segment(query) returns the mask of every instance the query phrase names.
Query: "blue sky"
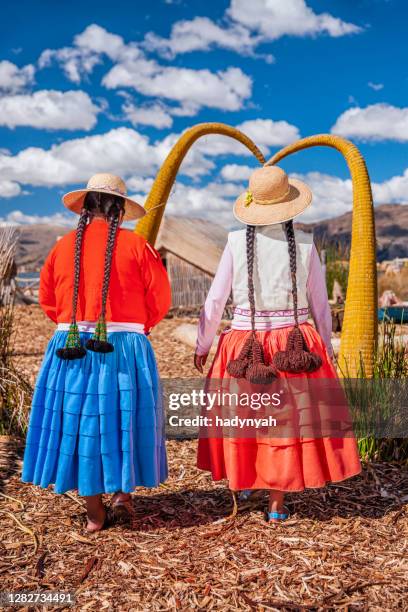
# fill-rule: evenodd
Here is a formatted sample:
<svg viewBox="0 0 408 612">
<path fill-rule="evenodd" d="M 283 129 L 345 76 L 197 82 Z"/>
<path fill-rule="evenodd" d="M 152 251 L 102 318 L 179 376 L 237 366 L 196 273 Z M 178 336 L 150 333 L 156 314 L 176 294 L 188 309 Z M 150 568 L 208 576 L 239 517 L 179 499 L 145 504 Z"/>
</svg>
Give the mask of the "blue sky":
<svg viewBox="0 0 408 612">
<path fill-rule="evenodd" d="M 195 0 L 97 1 L 63 3 L 24 1 L 3 3 L 0 63 L 0 221 L 26 223 L 40 221 L 66 223 L 72 221 L 60 203 L 61 194 L 82 185 L 96 171 L 109 171 L 124 176 L 131 192 L 144 200 L 159 166 L 179 135 L 190 126 L 202 121 L 220 121 L 241 127 L 269 155 L 301 136 L 333 131 L 353 140 L 362 149 L 371 175 L 376 203 L 407 202 L 408 176 L 408 81 L 406 31 L 408 8 L 404 0 L 226 0 L 207 2 Z M 167 209 L 173 213 L 207 216 L 227 225 L 232 224 L 231 201 L 246 187 L 247 177 L 256 163 L 237 142 L 211 136 L 194 146 L 184 162 Z M 315 194 L 314 204 L 304 220 L 316 220 L 345 212 L 351 208 L 351 185 L 343 157 L 329 149 L 313 149 L 284 160 L 284 168 L 308 181 Z"/>
</svg>

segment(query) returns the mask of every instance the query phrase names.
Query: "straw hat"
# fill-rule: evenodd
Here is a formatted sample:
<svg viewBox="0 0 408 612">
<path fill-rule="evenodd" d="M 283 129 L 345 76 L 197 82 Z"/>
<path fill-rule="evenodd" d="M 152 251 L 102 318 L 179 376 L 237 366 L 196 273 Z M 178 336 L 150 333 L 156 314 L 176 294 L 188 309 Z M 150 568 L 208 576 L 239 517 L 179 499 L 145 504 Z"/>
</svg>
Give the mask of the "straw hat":
<svg viewBox="0 0 408 612">
<path fill-rule="evenodd" d="M 234 204 L 234 215 L 240 221 L 248 225 L 270 225 L 284 222 L 292 219 L 300 214 L 311 205 L 312 193 L 309 187 L 301 181 L 293 178 L 289 179 L 284 170 L 276 166 L 264 166 L 251 173 L 248 191 L 240 195 Z"/>
<path fill-rule="evenodd" d="M 127 190 L 125 182 L 119 177 L 108 173 L 100 173 L 92 176 L 89 180 L 85 189 L 76 190 L 66 193 L 62 198 L 63 203 L 67 208 L 80 215 L 86 193 L 93 191 L 94 192 L 106 193 L 125 198 L 125 210 L 124 221 L 134 220 L 142 217 L 147 213 L 141 205 L 131 198 L 127 197 Z"/>
</svg>

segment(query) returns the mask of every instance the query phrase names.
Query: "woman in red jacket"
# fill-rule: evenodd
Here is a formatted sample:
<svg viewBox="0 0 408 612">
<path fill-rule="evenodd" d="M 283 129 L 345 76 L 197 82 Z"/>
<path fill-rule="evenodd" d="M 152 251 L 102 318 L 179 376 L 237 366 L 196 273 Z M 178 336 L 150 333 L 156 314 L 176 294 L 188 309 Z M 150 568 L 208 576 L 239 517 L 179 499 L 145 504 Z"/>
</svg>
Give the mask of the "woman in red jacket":
<svg viewBox="0 0 408 612">
<path fill-rule="evenodd" d="M 145 209 L 127 196 L 125 183 L 118 177 L 107 174 L 97 174 L 90 179 L 86 189 L 70 192 L 63 197 L 64 205 L 80 216 L 77 228 L 59 240 L 49 254 L 41 272 L 40 287 L 40 306 L 58 326 L 48 346 L 35 387 L 25 452 L 22 479 L 45 488 L 52 483 L 57 494 L 73 489 L 86 498 L 89 532 L 103 528 L 106 515 L 100 494 L 113 493 L 112 505 L 128 506 L 131 492 L 138 486 L 155 487 L 167 478 L 167 469 L 163 413 L 156 360 L 147 334 L 166 314 L 170 305 L 170 288 L 167 275 L 159 255 L 141 236 L 120 227 L 122 221 L 140 218 L 145 214 Z"/>
</svg>

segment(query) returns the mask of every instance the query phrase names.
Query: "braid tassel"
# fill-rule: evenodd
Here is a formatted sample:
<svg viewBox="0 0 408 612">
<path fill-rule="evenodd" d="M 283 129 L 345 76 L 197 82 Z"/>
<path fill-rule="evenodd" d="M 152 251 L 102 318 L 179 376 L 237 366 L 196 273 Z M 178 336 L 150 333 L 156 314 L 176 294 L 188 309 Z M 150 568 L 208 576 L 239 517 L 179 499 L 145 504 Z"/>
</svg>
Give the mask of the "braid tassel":
<svg viewBox="0 0 408 612">
<path fill-rule="evenodd" d="M 60 358 L 66 360 L 71 360 L 79 358 L 83 358 L 86 354 L 86 350 L 81 344 L 79 332 L 76 320 L 77 306 L 79 286 L 80 276 L 80 262 L 83 236 L 88 220 L 88 212 L 84 209 L 82 209 L 76 232 L 75 243 L 74 270 L 74 287 L 72 301 L 72 318 L 65 345 L 64 347 L 56 350 L 56 355 Z"/>
<path fill-rule="evenodd" d="M 107 339 L 107 329 L 106 322 L 105 318 L 101 315 L 98 320 L 93 337 L 88 340 L 86 344 L 86 348 L 92 351 L 102 353 L 108 353 L 114 351 L 114 347 Z"/>
<path fill-rule="evenodd" d="M 296 273 L 296 247 L 294 230 L 292 221 L 288 221 L 285 226 L 290 262 L 295 325 L 288 335 L 286 350 L 275 353 L 273 360 L 273 365 L 277 370 L 292 373 L 310 373 L 315 371 L 322 365 L 322 361 L 319 355 L 310 351 L 298 323 L 298 315 L 297 311 L 298 305 L 297 296 Z"/>
<path fill-rule="evenodd" d="M 79 358 L 83 358 L 86 354 L 86 350 L 81 344 L 79 332 L 78 327 L 76 323 L 71 323 L 68 333 L 66 341 L 65 347 L 57 349 L 56 353 L 58 357 L 64 360 L 71 360 Z"/>
<path fill-rule="evenodd" d="M 235 378 L 246 378 L 251 384 L 270 384 L 276 377 L 276 369 L 272 364 L 268 365 L 265 362 L 265 358 L 262 343 L 256 338 L 255 321 L 255 302 L 253 276 L 255 230 L 255 226 L 247 226 L 246 242 L 247 250 L 248 282 L 248 294 L 251 312 L 251 323 L 252 333 L 243 346 L 237 358 L 229 362 L 226 369 L 229 375 Z"/>
<path fill-rule="evenodd" d="M 267 365 L 265 361 L 265 357 L 263 347 L 260 341 L 255 337 L 253 336 L 251 361 L 246 371 L 245 376 L 248 381 L 253 384 L 270 384 L 275 379 L 277 375 L 275 367 L 271 364 Z"/>
<path fill-rule="evenodd" d="M 310 373 L 315 371 L 322 365 L 322 361 L 319 355 L 311 352 L 307 345 L 304 337 L 299 327 L 295 325 L 288 335 L 287 345 L 285 351 L 280 351 L 275 354 L 273 359 L 273 363 L 277 370 L 293 373 L 300 373 L 305 372 Z"/>
</svg>

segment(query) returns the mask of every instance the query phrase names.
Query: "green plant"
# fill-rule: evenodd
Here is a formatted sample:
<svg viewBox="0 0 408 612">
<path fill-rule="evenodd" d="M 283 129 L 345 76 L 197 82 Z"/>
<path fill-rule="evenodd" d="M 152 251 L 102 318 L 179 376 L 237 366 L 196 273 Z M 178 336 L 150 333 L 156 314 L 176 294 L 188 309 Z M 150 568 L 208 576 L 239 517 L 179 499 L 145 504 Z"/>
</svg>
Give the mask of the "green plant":
<svg viewBox="0 0 408 612">
<path fill-rule="evenodd" d="M 391 431 L 398 430 L 399 425 L 403 430 L 407 418 L 403 413 L 406 403 L 406 394 L 408 386 L 408 348 L 401 337 L 397 336 L 398 326 L 394 322 L 384 321 L 380 326 L 379 342 L 374 357 L 373 378 L 367 378 L 363 363 L 361 362 L 357 379 L 344 378 L 347 397 L 353 413 L 353 418 L 361 457 L 366 460 L 408 462 L 408 439 L 404 437 L 382 437 L 377 434 L 384 428 L 385 422 L 391 425 Z M 377 435 L 370 434 L 374 428 Z"/>
<path fill-rule="evenodd" d="M 337 281 L 340 285 L 344 296 L 346 296 L 349 268 L 349 247 L 341 242 L 336 243 L 328 242 L 323 238 L 318 245 L 318 249 L 321 255 L 324 251 L 324 256 L 326 268 L 326 282 L 329 298 L 331 298 L 333 291 L 334 282 Z"/>
</svg>

